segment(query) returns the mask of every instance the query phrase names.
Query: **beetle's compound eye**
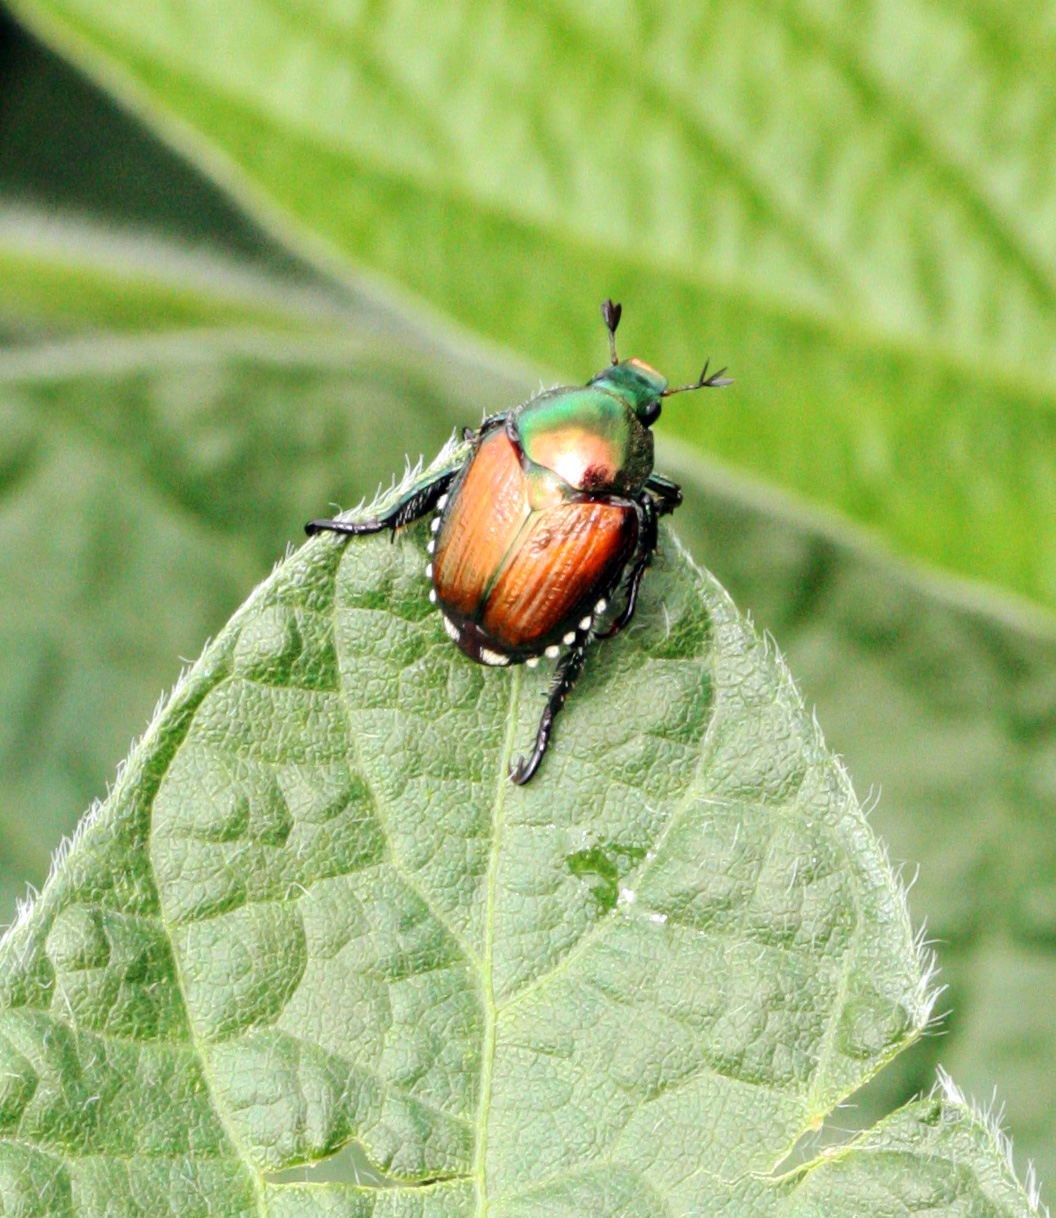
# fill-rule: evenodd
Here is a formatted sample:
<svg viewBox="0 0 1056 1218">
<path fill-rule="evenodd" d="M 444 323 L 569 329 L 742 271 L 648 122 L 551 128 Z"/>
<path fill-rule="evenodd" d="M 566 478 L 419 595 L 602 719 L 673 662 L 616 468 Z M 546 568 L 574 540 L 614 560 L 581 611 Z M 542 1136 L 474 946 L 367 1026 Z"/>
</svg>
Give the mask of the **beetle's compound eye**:
<svg viewBox="0 0 1056 1218">
<path fill-rule="evenodd" d="M 639 417 L 642 423 L 647 427 L 652 425 L 660 417 L 661 411 L 661 402 L 658 397 L 642 406 L 638 412 Z"/>
</svg>

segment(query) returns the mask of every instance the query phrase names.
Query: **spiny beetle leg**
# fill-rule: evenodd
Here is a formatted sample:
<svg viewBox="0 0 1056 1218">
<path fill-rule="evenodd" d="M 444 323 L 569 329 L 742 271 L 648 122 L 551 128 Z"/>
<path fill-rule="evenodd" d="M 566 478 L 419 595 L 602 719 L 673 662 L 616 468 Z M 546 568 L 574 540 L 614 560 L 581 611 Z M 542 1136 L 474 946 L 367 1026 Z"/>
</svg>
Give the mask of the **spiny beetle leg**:
<svg viewBox="0 0 1056 1218">
<path fill-rule="evenodd" d="M 358 521 L 345 521 L 329 519 L 314 520 L 305 525 L 305 532 L 310 536 L 325 531 L 351 535 L 362 535 L 376 533 L 390 528 L 394 540 L 396 530 L 422 517 L 432 510 L 453 481 L 458 471 L 447 470 L 429 480 L 413 487 L 384 513 L 376 517 Z"/>
<path fill-rule="evenodd" d="M 506 411 L 485 417 L 479 428 L 475 429 L 467 427 L 463 428 L 463 440 L 467 443 L 473 444 L 495 429 L 505 424 L 510 415 L 510 411 Z"/>
<path fill-rule="evenodd" d="M 477 436 L 482 436 L 495 429 L 505 424 L 510 414 L 509 410 L 485 417 L 476 433 Z"/>
<path fill-rule="evenodd" d="M 527 760 L 522 755 L 515 765 L 511 764 L 509 774 L 510 780 L 516 785 L 525 785 L 536 772 L 547 748 L 555 716 L 563 704 L 582 668 L 586 651 L 586 636 L 582 641 L 566 654 L 559 663 L 539 725 L 533 750 Z"/>
<path fill-rule="evenodd" d="M 563 704 L 582 668 L 589 636 L 587 634 L 560 661 L 540 722 L 534 747 L 527 761 L 522 756 L 510 770 L 511 781 L 522 786 L 529 781 L 536 771 L 546 750 L 556 714 Z M 639 541 L 629 586 L 628 601 L 623 611 L 606 632 L 593 636 L 602 639 L 612 637 L 625 627 L 634 615 L 640 583 L 645 570 L 658 543 L 657 518 L 657 506 L 652 494 L 643 493 L 640 499 L 633 501 L 639 518 Z M 677 493 L 681 494 L 675 484 L 668 483 Z"/>
</svg>

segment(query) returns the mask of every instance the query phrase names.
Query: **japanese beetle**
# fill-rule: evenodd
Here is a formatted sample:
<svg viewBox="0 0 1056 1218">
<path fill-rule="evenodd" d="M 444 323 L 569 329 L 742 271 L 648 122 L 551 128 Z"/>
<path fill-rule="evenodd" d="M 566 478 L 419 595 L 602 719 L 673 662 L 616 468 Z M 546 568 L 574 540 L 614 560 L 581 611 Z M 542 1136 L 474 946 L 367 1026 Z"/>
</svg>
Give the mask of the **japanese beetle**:
<svg viewBox="0 0 1056 1218">
<path fill-rule="evenodd" d="M 309 536 L 324 530 L 356 536 L 399 528 L 435 510 L 426 573 L 433 583 L 428 596 L 440 609 L 446 631 L 468 658 L 494 667 L 522 663 L 534 668 L 543 656 L 559 660 L 531 755 L 511 767 L 510 778 L 521 786 L 534 775 L 546 749 L 554 719 L 580 671 L 590 639 L 611 638 L 628 624 L 634 613 L 641 579 L 658 541 L 657 520 L 681 504 L 681 488 L 653 470 L 654 445 L 651 427 L 661 414 L 661 399 L 682 391 L 729 385 L 723 370 L 708 377 L 706 364 L 697 382 L 672 389 L 661 374 L 637 359 L 619 360 L 614 341 L 622 307 L 606 299 L 601 309 L 609 334 L 611 364 L 582 387 L 560 387 L 541 394 L 514 409 L 485 418 L 479 429 L 463 432 L 470 449 L 413 484 L 382 515 L 362 520 L 314 520 L 305 527 Z M 598 628 L 616 597 L 624 606 Z"/>
</svg>

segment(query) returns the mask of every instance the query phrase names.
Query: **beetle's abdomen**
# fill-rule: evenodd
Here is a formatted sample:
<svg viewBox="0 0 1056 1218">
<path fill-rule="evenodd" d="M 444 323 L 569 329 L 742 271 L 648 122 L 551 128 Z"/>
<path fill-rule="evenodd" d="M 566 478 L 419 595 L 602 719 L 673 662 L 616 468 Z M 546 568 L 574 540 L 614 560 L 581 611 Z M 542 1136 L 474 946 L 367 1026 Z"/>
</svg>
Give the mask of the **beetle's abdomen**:
<svg viewBox="0 0 1056 1218">
<path fill-rule="evenodd" d="M 462 651 L 476 659 L 487 659 L 483 652 L 524 659 L 559 639 L 614 586 L 637 544 L 638 516 L 631 505 L 563 499 L 570 491 L 540 469 L 526 475 L 516 448 L 503 428 L 486 436 L 453 492 L 443 514 L 433 557 L 433 579 L 437 598 Z"/>
<path fill-rule="evenodd" d="M 500 429 L 486 436 L 446 507 L 433 558 L 434 585 L 442 605 L 465 618 L 473 618 L 481 608 L 490 585 L 530 513 L 526 482 L 517 451 L 504 430 Z"/>
<path fill-rule="evenodd" d="M 515 654 L 530 651 L 554 640 L 612 586 L 635 548 L 638 530 L 637 515 L 631 506 L 589 501 L 561 503 L 532 514 L 496 577 L 479 620 L 486 635 L 504 650 Z"/>
</svg>

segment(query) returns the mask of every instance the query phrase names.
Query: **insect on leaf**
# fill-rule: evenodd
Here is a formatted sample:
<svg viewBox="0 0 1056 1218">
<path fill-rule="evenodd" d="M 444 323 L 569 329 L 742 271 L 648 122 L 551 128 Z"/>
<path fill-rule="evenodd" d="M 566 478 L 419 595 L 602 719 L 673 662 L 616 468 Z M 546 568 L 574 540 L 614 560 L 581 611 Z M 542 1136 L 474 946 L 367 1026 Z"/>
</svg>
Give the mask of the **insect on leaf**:
<svg viewBox="0 0 1056 1218">
<path fill-rule="evenodd" d="M 885 1214 L 917 1213 L 923 1201 L 948 1213 L 1028 1215 L 1032 1207 L 986 1125 L 953 1092 L 916 1102 L 839 1152 L 785 1173 L 780 1167 L 799 1138 L 927 1025 L 930 989 L 899 889 L 838 762 L 830 755 L 774 649 L 754 634 L 713 579 L 697 570 L 665 532 L 634 623 L 616 642 L 597 645 L 560 721 L 544 768 L 526 789 L 507 782 L 509 759 L 531 739 L 549 673 L 474 666 L 453 648 L 426 596 L 424 528 L 413 526 L 396 540 L 316 538 L 276 569 L 182 680 L 128 760 L 107 801 L 85 820 L 42 893 L 0 945 L 0 1196 L 4 1211 L 30 1215 L 496 1215 L 862 1214 L 882 1194 Z"/>
</svg>

